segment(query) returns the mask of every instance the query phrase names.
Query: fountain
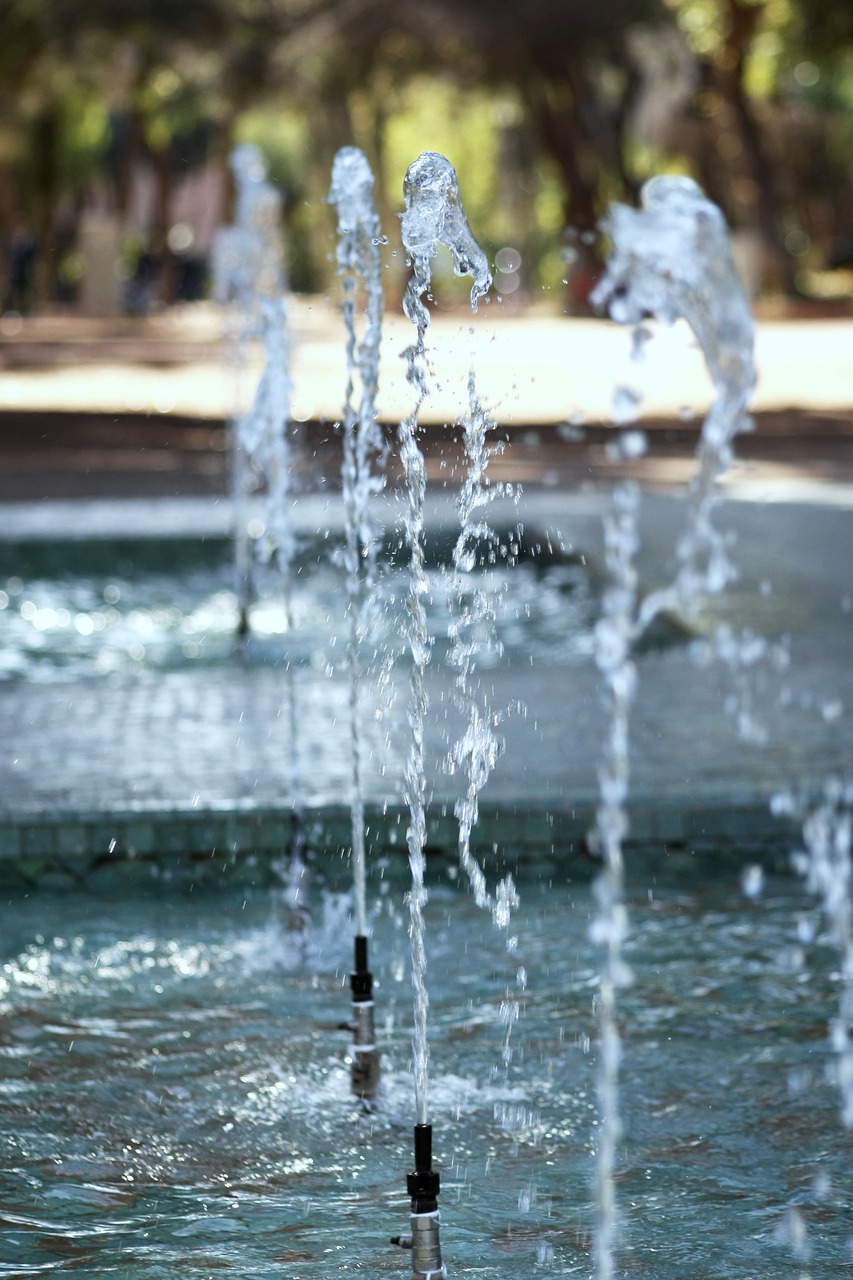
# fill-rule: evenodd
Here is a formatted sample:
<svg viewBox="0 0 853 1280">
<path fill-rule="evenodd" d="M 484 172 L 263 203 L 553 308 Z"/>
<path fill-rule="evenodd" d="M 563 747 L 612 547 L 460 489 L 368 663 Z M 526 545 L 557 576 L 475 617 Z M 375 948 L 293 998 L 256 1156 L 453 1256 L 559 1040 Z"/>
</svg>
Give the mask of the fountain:
<svg viewBox="0 0 853 1280">
<path fill-rule="evenodd" d="M 347 654 L 352 775 L 351 810 L 353 889 L 355 916 L 355 965 L 351 980 L 352 1002 L 352 1084 L 354 1093 L 365 1102 L 375 1098 L 380 1068 L 374 1025 L 373 981 L 368 962 L 365 825 L 362 774 L 361 689 L 370 672 L 364 661 L 364 633 L 370 611 L 375 608 L 376 556 L 379 532 L 371 520 L 370 501 L 383 490 L 382 478 L 375 465 L 384 461 L 385 445 L 377 419 L 376 403 L 379 375 L 379 353 L 384 305 L 379 247 L 384 240 L 372 198 L 373 176 L 365 156 L 355 147 L 344 147 L 335 156 L 329 200 L 336 208 L 338 219 L 338 269 L 343 285 L 342 312 L 346 326 L 347 380 L 344 409 L 342 486 L 345 515 L 344 559 L 346 572 L 348 631 Z M 364 336 L 357 340 L 356 297 L 360 286 L 367 294 Z M 357 404 L 353 396 L 356 374 L 362 388 Z"/>
<path fill-rule="evenodd" d="M 364 678 L 373 671 L 366 616 L 390 604 L 377 582 L 379 536 L 370 509 L 381 495 L 377 386 L 380 323 L 379 234 L 362 156 L 348 147 L 332 173 L 350 371 L 342 423 L 346 485 L 341 528 L 343 570 L 318 613 L 346 597 L 347 646 L 337 703 L 325 666 L 297 709 L 292 673 L 222 659 L 222 680 L 208 667 L 204 694 L 250 696 L 258 725 L 284 706 L 282 740 L 306 750 L 291 762 L 288 797 L 300 801 L 339 712 L 349 736 L 335 780 L 350 797 L 345 820 L 316 869 L 301 868 L 293 904 L 310 922 L 297 953 L 286 948 L 262 887 L 241 887 L 232 911 L 217 897 L 116 892 L 96 919 L 81 895 L 17 897 L 0 977 L 2 1170 L 0 1203 L 11 1276 L 70 1266 L 142 1280 L 165 1273 L 204 1276 L 221 1267 L 320 1279 L 347 1266 L 386 1270 L 388 1190 L 410 1160 L 412 1077 L 415 1091 L 414 1162 L 406 1184 L 413 1278 L 443 1275 L 438 1192 L 457 1270 L 487 1279 L 557 1273 L 612 1275 L 621 1267 L 647 1276 L 704 1275 L 744 1280 L 775 1269 L 833 1277 L 849 1270 L 848 1132 L 853 1112 L 849 782 L 829 782 L 818 803 L 791 790 L 776 794 L 774 811 L 801 824 L 805 849 L 798 866 L 827 919 L 824 936 L 798 888 L 775 874 L 768 849 L 686 856 L 692 835 L 640 829 L 630 798 L 643 763 L 631 752 L 644 676 L 661 666 L 686 688 L 687 650 L 645 661 L 638 646 L 663 612 L 695 617 L 736 580 L 729 537 L 717 526 L 718 479 L 745 418 L 752 382 L 752 321 L 735 284 L 720 216 L 691 182 L 661 179 L 646 188 L 641 210 L 613 209 L 608 227 L 615 250 L 596 298 L 621 323 L 688 320 L 716 384 L 669 576 L 648 584 L 639 489 L 623 482 L 604 507 L 603 585 L 587 637 L 606 705 L 594 835 L 575 849 L 557 832 L 558 801 L 530 865 L 505 833 L 529 797 L 510 784 L 520 756 L 501 752 L 496 713 L 477 679 L 477 658 L 518 644 L 478 577 L 501 540 L 484 516 L 500 488 L 488 479 L 490 421 L 472 375 L 462 427 L 468 461 L 451 553 L 446 671 L 439 671 L 426 544 L 426 479 L 419 418 L 432 386 L 426 346 L 431 259 L 446 244 L 458 273 L 473 276 L 472 306 L 489 290 L 488 265 L 465 220 L 455 174 L 445 158 L 426 152 L 407 172 L 402 237 L 413 270 L 403 307 L 417 334 L 404 353 L 415 405 L 397 432 L 405 470 L 406 609 L 385 624 L 408 632 L 405 815 L 392 810 L 393 773 L 368 818 L 371 759 L 361 708 Z M 267 366 L 243 427 L 275 500 L 262 541 L 288 597 L 297 532 L 275 507 L 290 509 L 287 454 L 288 350 L 279 298 L 257 307 Z M 354 1042 L 351 1064 L 328 1048 L 349 969 Z M 532 710 L 547 730 L 567 664 L 546 669 Z M 644 446 L 620 395 L 614 453 L 630 461 Z M 415 1005 L 412 1069 L 401 907 L 406 895 Z M 512 793 L 476 850 L 484 787 Z M 517 650 L 494 697 L 536 668 L 532 652 Z M 144 817 L 135 814 L 135 848 L 120 872 L 128 881 L 144 867 Z M 585 755 L 598 756 L 598 721 L 577 717 Z M 820 1037 L 829 1023 L 833 1089 L 824 1088 Z M 376 1029 L 368 936 L 382 993 L 383 1024 Z M 449 706 L 457 718 L 436 734 L 428 713 Z M 396 833 L 404 827 L 411 884 L 405 884 Z M 647 840 L 642 863 L 625 854 L 630 835 Z M 506 943 L 511 912 L 525 962 Z M 448 789 L 430 806 L 443 758 Z M 99 827 L 101 863 L 117 836 Z M 31 862 L 39 856 L 34 824 L 24 849 Z M 153 701 L 162 672 L 143 691 Z M 460 867 L 472 892 L 457 891 Z"/>
</svg>

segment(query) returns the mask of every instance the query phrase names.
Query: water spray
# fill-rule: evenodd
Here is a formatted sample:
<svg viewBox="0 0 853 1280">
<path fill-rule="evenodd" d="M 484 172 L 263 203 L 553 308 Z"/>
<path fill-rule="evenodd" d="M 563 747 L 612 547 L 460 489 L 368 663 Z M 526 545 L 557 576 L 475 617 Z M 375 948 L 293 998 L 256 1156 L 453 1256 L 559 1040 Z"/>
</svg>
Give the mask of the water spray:
<svg viewBox="0 0 853 1280">
<path fill-rule="evenodd" d="M 414 1127 L 414 1171 L 407 1176 L 407 1192 L 411 1199 L 410 1234 L 392 1237 L 391 1243 L 412 1251 L 412 1280 L 444 1280 L 446 1272 L 442 1263 L 439 1231 L 440 1217 L 437 1198 L 440 1187 L 440 1176 L 432 1167 L 432 1125 L 419 1124 Z"/>
</svg>

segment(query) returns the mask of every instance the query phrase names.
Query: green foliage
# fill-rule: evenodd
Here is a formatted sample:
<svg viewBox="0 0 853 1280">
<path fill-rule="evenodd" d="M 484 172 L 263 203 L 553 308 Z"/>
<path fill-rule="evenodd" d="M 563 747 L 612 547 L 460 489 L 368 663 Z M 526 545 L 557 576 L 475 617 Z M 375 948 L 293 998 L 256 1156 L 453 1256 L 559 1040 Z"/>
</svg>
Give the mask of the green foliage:
<svg viewBox="0 0 853 1280">
<path fill-rule="evenodd" d="M 356 141 L 377 164 L 377 200 L 387 223 L 401 207 L 405 168 L 423 149 L 442 151 L 456 167 L 469 220 L 491 259 L 501 247 L 514 246 L 522 255 L 526 282 L 533 288 L 558 288 L 566 269 L 559 251 L 566 208 L 585 209 L 587 227 L 609 198 L 628 198 L 633 184 L 657 170 L 690 170 L 697 156 L 669 140 L 633 138 L 630 108 L 636 70 L 627 37 L 633 23 L 677 23 L 699 64 L 719 69 L 733 21 L 746 18 L 743 86 L 763 128 L 782 107 L 801 107 L 820 137 L 808 172 L 840 211 L 852 197 L 849 170 L 853 109 L 853 0 L 457 0 L 240 0 L 0 0 L 0 161 L 18 188 L 6 203 L 29 212 L 69 195 L 79 198 L 95 178 L 107 176 L 108 117 L 113 110 L 138 123 L 148 149 L 161 154 L 179 138 L 182 158 L 203 158 L 211 144 L 223 159 L 234 138 L 257 141 L 267 158 L 270 177 L 283 191 L 293 285 L 318 288 L 332 281 L 331 218 L 324 204 L 330 158 L 337 146 Z M 796 147 L 776 147 L 783 191 L 797 190 Z M 464 299 L 469 284 L 453 280 L 448 259 L 437 263 L 443 297 Z M 398 227 L 386 227 L 392 246 L 399 243 Z M 720 181 L 734 181 L 721 163 Z"/>
<path fill-rule="evenodd" d="M 73 83 L 63 96 L 60 107 L 60 128 L 57 150 L 57 178 L 64 190 L 74 194 L 83 193 L 102 169 L 109 138 L 109 117 L 103 98 L 89 91 L 80 92 Z"/>
</svg>

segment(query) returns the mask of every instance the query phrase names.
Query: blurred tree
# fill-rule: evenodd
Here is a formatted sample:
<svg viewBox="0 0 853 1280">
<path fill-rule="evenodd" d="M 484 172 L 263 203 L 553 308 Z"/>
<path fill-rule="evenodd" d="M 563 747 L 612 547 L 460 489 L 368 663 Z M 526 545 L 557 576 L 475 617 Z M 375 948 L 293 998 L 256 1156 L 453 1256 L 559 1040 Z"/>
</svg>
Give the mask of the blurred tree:
<svg viewBox="0 0 853 1280">
<path fill-rule="evenodd" d="M 156 195 L 151 249 L 161 264 L 161 290 L 165 299 L 171 295 L 168 212 L 175 177 L 199 137 L 209 136 L 224 158 L 237 116 L 264 91 L 277 44 L 283 30 L 283 12 L 275 0 L 93 0 L 0 0 L 0 162 L 8 191 L 0 213 L 6 240 L 15 224 L 29 224 L 36 238 L 39 268 L 38 296 L 48 296 L 60 196 L 92 175 L 85 164 L 69 173 L 66 120 L 98 103 L 111 124 L 98 140 L 99 157 L 112 180 L 112 200 L 120 216 L 127 212 L 132 174 L 145 156 L 155 173 Z"/>
<path fill-rule="evenodd" d="M 327 103 L 322 150 L 326 163 L 333 148 L 354 135 L 380 169 L 389 118 L 414 75 L 431 76 L 456 84 L 512 91 L 523 110 L 528 144 L 560 174 L 564 193 L 564 222 L 573 231 L 575 262 L 571 280 L 581 298 L 596 264 L 596 225 L 609 199 L 632 197 L 652 155 L 657 165 L 691 168 L 734 225 L 759 237 L 765 280 L 789 293 L 797 287 L 804 234 L 799 226 L 806 206 L 818 240 L 818 209 L 826 227 L 850 216 L 849 118 L 827 100 L 830 84 L 839 102 L 853 82 L 853 1 L 844 0 L 596 0 L 440 0 L 304 0 L 293 38 L 283 46 L 281 66 L 302 91 Z M 642 27 L 664 36 L 676 20 L 696 63 L 695 83 L 669 129 L 670 146 L 643 155 L 642 139 L 635 135 L 638 99 L 645 90 L 637 37 Z M 791 134 L 795 106 L 800 109 L 797 129 Z"/>
<path fill-rule="evenodd" d="M 289 195 L 287 217 L 299 243 L 296 276 L 305 285 L 328 271 L 316 210 L 326 192 L 332 155 L 353 140 L 365 150 L 379 178 L 377 197 L 386 226 L 400 203 L 398 158 L 407 120 L 418 150 L 447 135 L 467 159 L 474 202 L 486 210 L 498 245 L 507 225 L 524 226 L 527 244 L 537 246 L 538 222 L 551 233 L 561 221 L 573 231 L 572 289 L 580 300 L 596 267 L 597 223 L 611 198 L 631 198 L 651 165 L 692 169 L 736 226 L 758 228 L 776 279 L 790 289 L 804 243 L 839 239 L 853 214 L 849 157 L 853 136 L 853 2 L 849 0 L 561 0 L 180 0 L 0 0 L 0 230 L 5 238 L 26 223 L 39 241 L 43 296 L 63 203 L 79 201 L 97 171 L 105 175 L 102 196 L 126 211 L 132 174 L 143 156 L 156 173 L 157 207 L 152 246 L 165 262 L 170 194 L 177 173 L 200 156 L 226 157 L 234 138 L 263 127 L 266 148 Z M 638 102 L 649 90 L 639 35 L 659 53 L 678 25 L 697 73 L 685 99 L 671 108 L 670 128 L 649 145 L 638 132 Z M 510 220 L 494 207 L 513 186 L 526 192 Z M 273 112 L 284 109 L 278 142 Z M 562 211 L 556 210 L 554 192 L 562 190 Z"/>
<path fill-rule="evenodd" d="M 792 15 L 791 29 L 779 53 L 779 132 L 784 140 L 784 172 L 789 185 L 794 216 L 789 231 L 798 258 L 812 265 L 853 268 L 853 3 L 820 3 L 816 0 L 797 0 Z"/>
<path fill-rule="evenodd" d="M 789 293 L 796 292 L 800 281 L 798 262 L 812 240 L 805 228 L 811 223 L 817 237 L 825 243 L 828 235 L 817 232 L 816 202 L 850 210 L 851 175 L 848 148 L 832 145 L 832 137 L 840 131 L 835 117 L 841 104 L 829 101 L 828 84 L 844 81 L 853 88 L 853 4 L 848 0 L 666 0 L 697 60 L 701 72 L 693 105 L 693 132 L 686 122 L 679 139 L 673 129 L 671 143 L 683 142 L 701 181 L 735 227 L 752 227 L 761 238 L 765 281 Z M 818 109 L 816 87 L 821 79 L 822 104 Z"/>
<path fill-rule="evenodd" d="M 86 148 L 80 146 L 85 132 L 75 128 L 75 122 L 86 118 L 91 124 L 91 109 L 98 96 L 89 78 L 72 74 L 62 46 L 61 33 L 48 0 L 0 0 L 0 207 L 0 235 L 4 246 L 20 244 L 26 237 L 31 243 L 35 272 L 33 298 L 47 297 L 56 251 L 56 208 L 62 188 L 63 157 L 74 151 L 83 174 L 88 169 Z M 96 151 L 102 140 L 96 127 L 89 140 Z"/>
<path fill-rule="evenodd" d="M 288 72 L 303 87 L 320 95 L 329 108 L 325 115 L 329 136 L 325 149 L 329 153 L 351 137 L 353 104 L 357 97 L 374 138 L 362 142 L 380 172 L 383 128 L 389 99 L 416 73 L 438 73 L 461 85 L 512 88 L 522 102 L 538 149 L 554 163 L 564 182 L 566 224 L 574 229 L 576 301 L 585 298 L 596 257 L 596 226 L 609 198 L 633 194 L 634 183 L 626 165 L 626 131 L 639 76 L 625 35 L 637 22 L 661 22 L 665 14 L 657 0 L 554 0 L 316 0 L 308 2 L 302 26 L 281 53 Z M 381 95 L 365 101 L 361 85 L 381 85 Z"/>
</svg>

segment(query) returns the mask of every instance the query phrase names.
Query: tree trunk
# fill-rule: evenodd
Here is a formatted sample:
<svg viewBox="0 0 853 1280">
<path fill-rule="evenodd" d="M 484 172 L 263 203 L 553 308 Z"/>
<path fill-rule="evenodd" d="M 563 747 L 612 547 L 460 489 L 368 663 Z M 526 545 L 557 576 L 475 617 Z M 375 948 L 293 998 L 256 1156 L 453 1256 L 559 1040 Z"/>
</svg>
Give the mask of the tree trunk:
<svg viewBox="0 0 853 1280">
<path fill-rule="evenodd" d="M 157 266 L 157 287 L 158 301 L 164 305 L 169 305 L 175 301 L 175 281 L 174 260 L 168 244 L 174 173 L 172 145 L 170 140 L 153 155 L 155 170 L 155 203 L 151 250 Z"/>
<path fill-rule="evenodd" d="M 34 174 L 33 229 L 36 247 L 34 286 L 36 307 L 53 298 L 56 275 L 56 247 L 54 238 L 56 206 L 58 194 L 57 156 L 59 132 L 59 115 L 55 104 L 51 103 L 45 107 L 35 122 L 33 133 Z"/>
<path fill-rule="evenodd" d="M 533 124 L 546 151 L 555 160 L 563 176 L 565 187 L 565 223 L 569 237 L 567 248 L 567 306 L 570 314 L 589 314 L 589 295 L 602 268 L 598 244 L 597 182 L 587 175 L 581 160 L 581 133 L 576 116 L 574 98 L 563 94 L 560 101 L 549 100 L 548 93 L 537 86 L 528 90 L 527 97 Z"/>
<path fill-rule="evenodd" d="M 739 0 L 725 0 L 724 7 L 728 22 L 726 34 L 710 68 L 711 83 L 726 109 L 723 124 L 730 122 L 740 144 L 740 155 L 732 158 L 732 166 L 741 169 L 745 181 L 740 182 L 738 203 L 750 209 L 753 223 L 760 235 L 773 282 L 787 293 L 795 293 L 794 264 L 782 241 L 779 222 L 779 204 L 776 175 L 767 155 L 761 132 L 745 90 L 744 81 L 745 63 L 761 12 L 760 6 Z"/>
<path fill-rule="evenodd" d="M 0 314 L 7 309 L 16 307 L 17 300 L 13 295 L 13 274 L 14 238 L 26 224 L 16 175 L 12 167 L 5 163 L 0 163 Z"/>
<path fill-rule="evenodd" d="M 116 192 L 116 203 L 122 225 L 126 226 L 129 214 L 133 188 L 133 182 L 144 153 L 144 132 L 139 110 L 134 106 L 127 112 L 127 127 L 121 154 L 119 158 Z"/>
</svg>

